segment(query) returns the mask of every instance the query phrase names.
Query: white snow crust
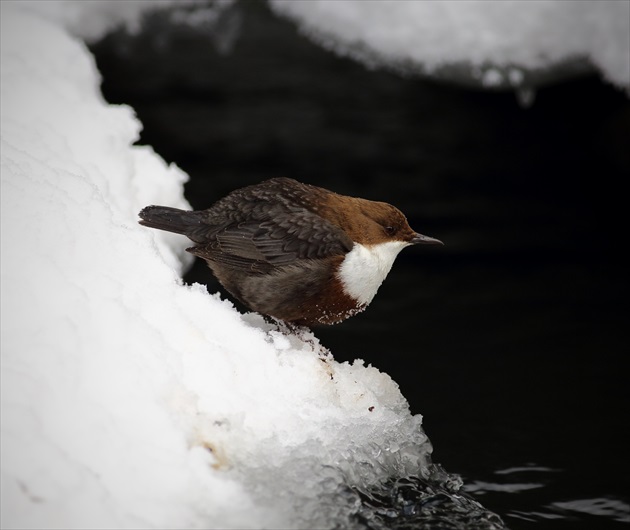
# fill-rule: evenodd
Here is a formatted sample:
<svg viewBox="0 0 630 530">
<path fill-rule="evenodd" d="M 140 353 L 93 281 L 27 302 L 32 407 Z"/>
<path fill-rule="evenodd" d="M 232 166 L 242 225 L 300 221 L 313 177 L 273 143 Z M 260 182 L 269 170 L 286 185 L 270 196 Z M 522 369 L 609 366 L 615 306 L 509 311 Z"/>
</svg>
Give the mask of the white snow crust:
<svg viewBox="0 0 630 530">
<path fill-rule="evenodd" d="M 228 302 L 198 286 L 183 286 L 180 274 L 185 265 L 184 238 L 138 226 L 137 211 L 152 203 L 187 208 L 183 195 L 184 172 L 163 162 L 150 148 L 133 146 L 141 127 L 130 107 L 109 105 L 102 98 L 94 62 L 71 21 L 103 17 L 87 31 L 92 39 L 114 22 L 102 2 L 78 2 L 70 23 L 47 2 L 28 4 L 1 2 L 1 329 L 1 524 L 3 528 L 289 528 L 341 527 L 358 502 L 343 484 L 367 485 L 393 473 L 423 473 L 430 447 L 421 429 L 421 418 L 410 414 L 407 403 L 390 377 L 360 362 L 337 364 L 311 332 L 282 329 L 253 314 L 242 315 Z"/>
<path fill-rule="evenodd" d="M 550 69 L 575 68 L 571 61 L 588 60 L 610 82 L 630 92 L 630 2 L 626 0 L 469 0 L 454 1 L 434 0 L 370 0 L 311 0 L 303 2 L 291 0 L 269 0 L 275 11 L 296 21 L 306 34 L 325 47 L 360 60 L 371 66 L 396 66 L 408 71 L 420 70 L 427 74 L 445 73 L 444 68 L 454 78 L 466 75 L 485 87 L 536 85 L 536 76 L 532 72 Z M 470 69 L 458 70 L 463 64 L 469 65 Z"/>
</svg>

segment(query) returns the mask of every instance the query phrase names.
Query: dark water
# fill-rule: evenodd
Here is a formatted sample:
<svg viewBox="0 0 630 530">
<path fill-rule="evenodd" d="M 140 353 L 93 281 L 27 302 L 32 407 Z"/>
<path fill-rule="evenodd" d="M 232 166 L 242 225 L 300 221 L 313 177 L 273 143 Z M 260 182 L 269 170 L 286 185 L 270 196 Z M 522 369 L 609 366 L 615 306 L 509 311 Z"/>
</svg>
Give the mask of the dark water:
<svg viewBox="0 0 630 530">
<path fill-rule="evenodd" d="M 132 105 L 145 127 L 141 140 L 188 172 L 187 198 L 196 209 L 206 207 L 230 190 L 274 176 L 289 176 L 343 193 L 391 202 L 403 210 L 416 230 L 444 240 L 446 247 L 405 249 L 368 311 L 340 325 L 316 331 L 340 362 L 359 357 L 391 375 L 409 401 L 412 411 L 424 415 L 424 427 L 434 446 L 434 460 L 463 477 L 466 491 L 514 529 L 614 529 L 630 523 L 629 408 L 628 336 L 627 181 L 630 176 L 630 99 L 593 76 L 539 89 L 531 108 L 522 108 L 513 94 L 479 92 L 368 69 L 322 50 L 301 37 L 292 25 L 271 15 L 262 3 L 248 2 L 226 12 L 213 33 L 176 25 L 163 16 L 152 17 L 137 37 L 118 31 L 93 46 L 108 101 Z M 200 263 L 185 278 L 208 284 L 212 293 L 220 288 Z"/>
</svg>

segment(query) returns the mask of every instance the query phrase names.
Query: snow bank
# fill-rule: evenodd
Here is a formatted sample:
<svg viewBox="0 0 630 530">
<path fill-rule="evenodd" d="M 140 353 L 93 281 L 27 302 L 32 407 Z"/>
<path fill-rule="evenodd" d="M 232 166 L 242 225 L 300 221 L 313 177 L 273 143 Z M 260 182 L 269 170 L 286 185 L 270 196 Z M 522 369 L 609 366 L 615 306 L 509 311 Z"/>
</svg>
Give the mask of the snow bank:
<svg viewBox="0 0 630 530">
<path fill-rule="evenodd" d="M 205 0 L 142 0 L 126 0 L 113 3 L 111 0 L 90 0 L 90 6 L 86 8 L 85 2 L 74 0 L 48 0 L 44 1 L 30 0 L 3 0 L 3 4 L 11 6 L 60 25 L 72 34 L 88 41 L 97 40 L 110 30 L 120 25 L 124 25 L 128 30 L 133 32 L 139 29 L 142 17 L 148 10 L 172 7 L 173 5 L 188 6 L 201 3 Z"/>
<path fill-rule="evenodd" d="M 589 63 L 598 69 L 607 80 L 630 91 L 630 2 L 613 0 L 477 0 L 455 1 L 431 0 L 414 1 L 312 0 L 304 3 L 291 0 L 269 0 L 275 11 L 298 22 L 305 33 L 321 44 L 341 54 L 352 56 L 372 66 L 383 65 L 409 71 L 420 70 L 427 74 L 495 87 L 513 87 L 530 86 L 584 69 Z"/>
<path fill-rule="evenodd" d="M 177 167 L 168 167 L 150 148 L 134 146 L 140 126 L 129 107 L 108 105 L 100 95 L 98 74 L 86 46 L 71 36 L 47 1 L 43 10 L 1 2 L 2 187 L 1 283 L 2 293 L 2 377 L 1 478 L 3 527 L 123 528 L 194 527 L 246 528 L 346 526 L 347 517 L 356 510 L 357 498 L 345 485 L 367 485 L 391 474 L 424 473 L 430 447 L 420 427 L 420 416 L 412 416 L 396 384 L 385 374 L 360 362 L 336 364 L 310 332 L 291 333 L 265 323 L 259 315 L 240 315 L 230 303 L 180 281 L 184 239 L 138 226 L 138 209 L 152 203 L 186 207 L 181 188 L 186 177 Z M 102 3 L 80 2 L 85 9 L 75 20 L 101 16 Z"/>
</svg>

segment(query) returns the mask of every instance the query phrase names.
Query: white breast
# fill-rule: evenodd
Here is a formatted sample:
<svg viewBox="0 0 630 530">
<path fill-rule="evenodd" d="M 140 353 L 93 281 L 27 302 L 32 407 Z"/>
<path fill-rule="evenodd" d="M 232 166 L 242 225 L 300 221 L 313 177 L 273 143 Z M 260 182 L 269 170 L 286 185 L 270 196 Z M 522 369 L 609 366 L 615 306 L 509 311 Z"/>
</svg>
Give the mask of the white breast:
<svg viewBox="0 0 630 530">
<path fill-rule="evenodd" d="M 378 289 L 389 272 L 397 255 L 408 243 L 400 241 L 393 241 L 374 245 L 366 246 L 355 243 L 352 249 L 346 256 L 338 272 L 338 276 L 346 293 L 363 305 L 368 305 L 375 295 Z"/>
</svg>

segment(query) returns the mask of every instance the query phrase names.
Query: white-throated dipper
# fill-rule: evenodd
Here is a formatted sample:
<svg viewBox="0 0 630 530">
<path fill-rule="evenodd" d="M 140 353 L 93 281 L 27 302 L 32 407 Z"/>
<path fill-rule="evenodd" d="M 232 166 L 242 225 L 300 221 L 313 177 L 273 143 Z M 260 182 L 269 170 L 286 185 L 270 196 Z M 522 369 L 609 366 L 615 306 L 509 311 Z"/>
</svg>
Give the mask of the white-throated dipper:
<svg viewBox="0 0 630 530">
<path fill-rule="evenodd" d="M 443 244 L 439 240 L 419 234 L 412 230 L 402 212 L 390 204 L 346 196 L 287 178 L 274 178 L 258 184 L 235 190 L 206 210 L 187 211 L 161 206 L 148 206 L 139 213 L 142 225 L 185 235 L 196 244 L 187 251 L 204 259 L 219 281 L 231 294 L 254 311 L 299 325 L 332 324 L 342 321 L 367 307 L 390 270 L 398 253 L 407 246 L 417 244 Z"/>
</svg>

